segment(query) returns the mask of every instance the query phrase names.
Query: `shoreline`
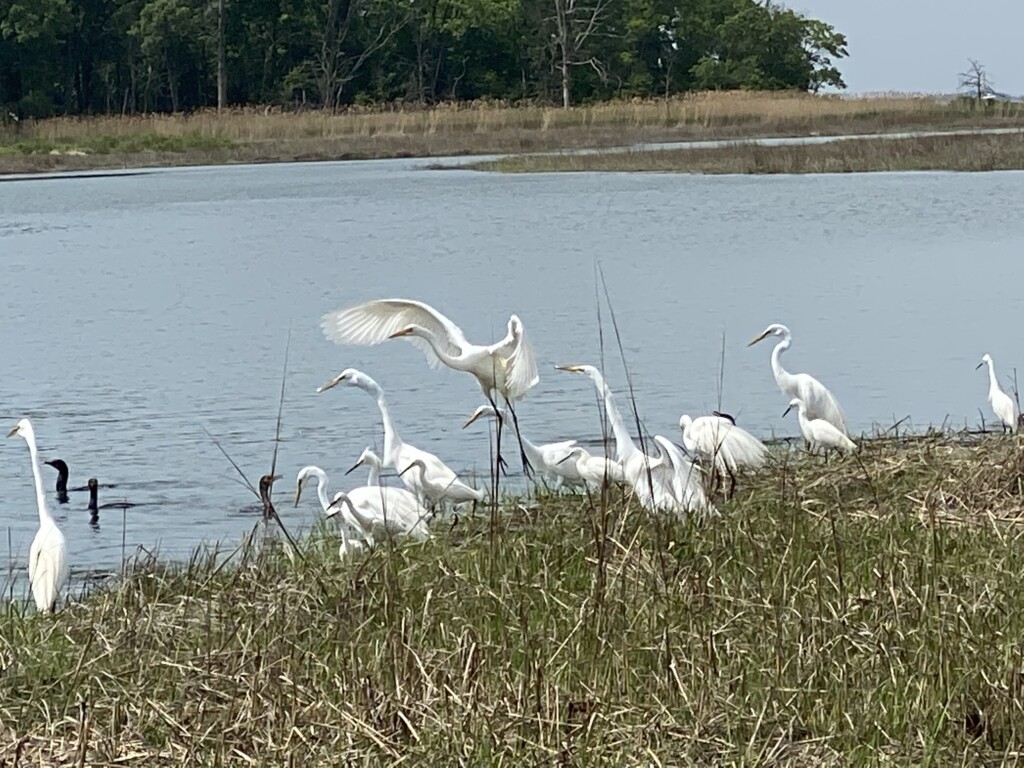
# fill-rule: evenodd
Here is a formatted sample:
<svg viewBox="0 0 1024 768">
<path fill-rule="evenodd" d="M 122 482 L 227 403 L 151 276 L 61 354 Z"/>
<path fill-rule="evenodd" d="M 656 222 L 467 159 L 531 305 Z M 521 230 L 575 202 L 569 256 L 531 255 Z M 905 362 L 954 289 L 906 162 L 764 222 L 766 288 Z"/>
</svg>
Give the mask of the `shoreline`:
<svg viewBox="0 0 1024 768">
<path fill-rule="evenodd" d="M 540 106 L 502 107 L 469 104 L 418 110 L 336 114 L 271 112 L 255 109 L 175 115 L 145 115 L 129 117 L 56 118 L 0 129 L 0 175 L 241 164 L 389 159 L 420 159 L 502 155 L 531 156 L 540 153 L 621 151 L 634 146 L 702 142 L 866 136 L 935 131 L 946 133 L 990 129 L 1024 129 L 1024 107 L 1012 104 L 974 105 L 965 100 L 947 102 L 925 97 L 836 98 L 786 94 L 710 93 L 649 102 L 612 102 L 564 110 Z"/>
</svg>

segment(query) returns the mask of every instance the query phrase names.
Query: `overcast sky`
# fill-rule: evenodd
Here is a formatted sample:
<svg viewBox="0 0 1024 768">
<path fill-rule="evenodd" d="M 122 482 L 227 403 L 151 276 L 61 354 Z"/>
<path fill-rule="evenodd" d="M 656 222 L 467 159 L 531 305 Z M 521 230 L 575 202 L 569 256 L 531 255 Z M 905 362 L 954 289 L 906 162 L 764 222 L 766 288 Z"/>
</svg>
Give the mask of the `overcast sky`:
<svg viewBox="0 0 1024 768">
<path fill-rule="evenodd" d="M 958 73 L 966 70 L 968 57 L 974 58 L 987 67 L 995 90 L 1015 95 L 1024 95 L 1024 0 L 819 0 L 789 0 L 788 6 L 806 15 L 826 21 L 847 37 L 850 57 L 839 62 L 849 92 L 889 91 L 947 93 L 956 90 Z"/>
</svg>

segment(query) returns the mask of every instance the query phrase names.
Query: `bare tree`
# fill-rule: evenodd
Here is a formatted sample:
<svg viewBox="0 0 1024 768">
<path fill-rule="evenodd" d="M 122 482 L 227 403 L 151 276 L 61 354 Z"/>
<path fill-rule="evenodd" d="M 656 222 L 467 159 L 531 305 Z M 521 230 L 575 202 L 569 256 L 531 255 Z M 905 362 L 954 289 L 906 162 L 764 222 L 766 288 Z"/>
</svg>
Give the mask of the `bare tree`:
<svg viewBox="0 0 1024 768">
<path fill-rule="evenodd" d="M 227 107 L 227 82 L 225 40 L 225 0 L 218 0 L 217 15 L 217 108 L 218 113 Z"/>
<path fill-rule="evenodd" d="M 353 79 L 367 59 L 378 50 L 387 44 L 408 20 L 408 16 L 400 14 L 401 3 L 376 3 L 372 0 L 325 0 L 319 7 L 320 15 L 318 47 L 313 63 L 314 75 L 324 109 L 334 110 L 337 106 L 344 86 Z M 350 36 L 357 37 L 357 25 L 363 34 L 362 47 L 357 51 L 345 50 L 351 46 Z"/>
<path fill-rule="evenodd" d="M 984 66 L 975 59 L 968 59 L 970 66 L 968 70 L 959 74 L 959 87 L 973 93 L 978 100 L 981 100 L 983 97 L 991 88 L 992 83 Z"/>
<path fill-rule="evenodd" d="M 603 79 L 605 75 L 604 65 L 596 57 L 583 57 L 582 52 L 589 38 L 596 35 L 607 34 L 604 28 L 607 14 L 613 0 L 553 0 L 554 14 L 547 20 L 554 23 L 555 31 L 551 34 L 555 50 L 555 67 L 560 72 L 563 108 L 568 108 L 571 104 L 572 91 L 571 72 L 574 66 L 591 66 Z"/>
</svg>

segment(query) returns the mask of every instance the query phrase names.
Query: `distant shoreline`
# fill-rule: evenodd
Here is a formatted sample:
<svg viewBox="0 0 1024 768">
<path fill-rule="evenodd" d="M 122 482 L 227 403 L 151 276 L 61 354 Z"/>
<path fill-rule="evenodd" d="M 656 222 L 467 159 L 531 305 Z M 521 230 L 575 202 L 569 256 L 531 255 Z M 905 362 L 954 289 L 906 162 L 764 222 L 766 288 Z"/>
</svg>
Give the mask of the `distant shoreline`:
<svg viewBox="0 0 1024 768">
<path fill-rule="evenodd" d="M 714 93 L 692 95 L 666 101 L 622 101 L 564 110 L 553 107 L 498 107 L 486 105 L 451 105 L 428 110 L 396 110 L 332 115 L 318 112 L 284 113 L 253 109 L 230 112 L 43 120 L 0 129 L 0 175 L 213 165 L 503 155 L 515 155 L 492 165 L 467 163 L 457 166 L 498 170 L 689 170 L 662 149 L 655 150 L 660 160 L 640 159 L 644 152 L 621 152 L 627 146 L 673 142 L 757 139 L 1024 127 L 1024 105 L 1005 103 L 976 104 L 970 100 L 942 101 L 927 97 L 885 97 L 858 99 L 763 93 Z M 709 167 L 694 172 L 782 172 L 757 170 L 745 149 L 735 162 L 724 162 L 733 148 L 718 148 L 715 168 L 740 167 L 748 170 L 719 170 Z M 610 163 L 612 152 L 581 156 L 571 162 L 538 159 L 536 153 L 615 148 L 618 162 Z M 951 167 L 965 165 L 950 157 L 940 160 Z M 692 162 L 699 149 L 684 149 Z M 969 170 L 983 170 L 985 163 L 978 160 Z M 778 151 L 776 157 L 791 157 L 795 153 Z"/>
</svg>

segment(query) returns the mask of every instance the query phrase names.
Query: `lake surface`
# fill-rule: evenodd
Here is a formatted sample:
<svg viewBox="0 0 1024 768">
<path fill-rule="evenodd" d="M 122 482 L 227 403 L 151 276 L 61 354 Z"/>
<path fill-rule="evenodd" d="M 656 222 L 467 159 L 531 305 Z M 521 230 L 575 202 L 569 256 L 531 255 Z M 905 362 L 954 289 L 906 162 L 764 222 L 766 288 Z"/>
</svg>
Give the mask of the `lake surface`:
<svg viewBox="0 0 1024 768">
<path fill-rule="evenodd" d="M 138 546 L 179 558 L 202 542 L 234 545 L 257 522 L 256 501 L 202 430 L 214 433 L 254 482 L 269 468 L 286 340 L 292 330 L 276 499 L 285 520 L 298 529 L 320 514 L 314 492 L 292 509 L 295 473 L 306 463 L 320 464 L 330 475 L 332 491 L 363 482 L 343 475 L 366 445 L 382 446 L 381 424 L 372 398 L 350 387 L 316 395 L 314 390 L 348 365 L 362 369 L 383 384 L 403 439 L 437 453 L 460 471 L 487 472 L 487 427 L 459 428 L 482 398 L 472 377 L 444 369 L 433 372 L 413 345 L 398 340 L 369 348 L 335 346 L 323 338 L 318 323 L 323 312 L 370 298 L 407 297 L 425 300 L 449 315 L 476 343 L 500 339 L 512 311 L 522 317 L 539 357 L 542 380 L 518 409 L 523 432 L 534 441 L 600 437 L 594 390 L 586 378 L 552 370 L 555 363 L 600 363 L 596 263 L 604 270 L 645 427 L 678 440 L 677 416 L 715 409 L 723 340 L 725 352 L 721 406 L 762 436 L 799 434 L 770 373 L 770 341 L 748 348 L 744 345 L 770 322 L 786 322 L 795 334 L 787 369 L 813 373 L 834 390 L 855 432 L 874 430 L 909 415 L 916 430 L 948 420 L 956 427 L 988 417 L 986 372 L 974 370 L 984 352 L 992 354 L 1004 384 L 1023 360 L 1021 337 L 1024 173 L 926 173 L 760 177 L 635 174 L 490 175 L 467 171 L 427 172 L 420 160 L 165 169 L 121 177 L 29 180 L 0 184 L 0 256 L 2 260 L 0 426 L 4 434 L 22 415 L 32 417 L 43 458 L 65 458 L 77 486 L 92 476 L 120 486 L 101 494 L 101 502 L 127 499 L 147 505 L 103 516 L 98 530 L 89 526 L 84 492 L 54 510 L 69 542 L 73 569 L 114 568 Z M 37 525 L 28 453 L 22 439 L 1 441 L 0 484 L 9 556 L 22 568 Z M 604 304 L 606 376 L 625 406 L 625 377 Z M 55 471 L 42 467 L 51 503 Z"/>
</svg>

